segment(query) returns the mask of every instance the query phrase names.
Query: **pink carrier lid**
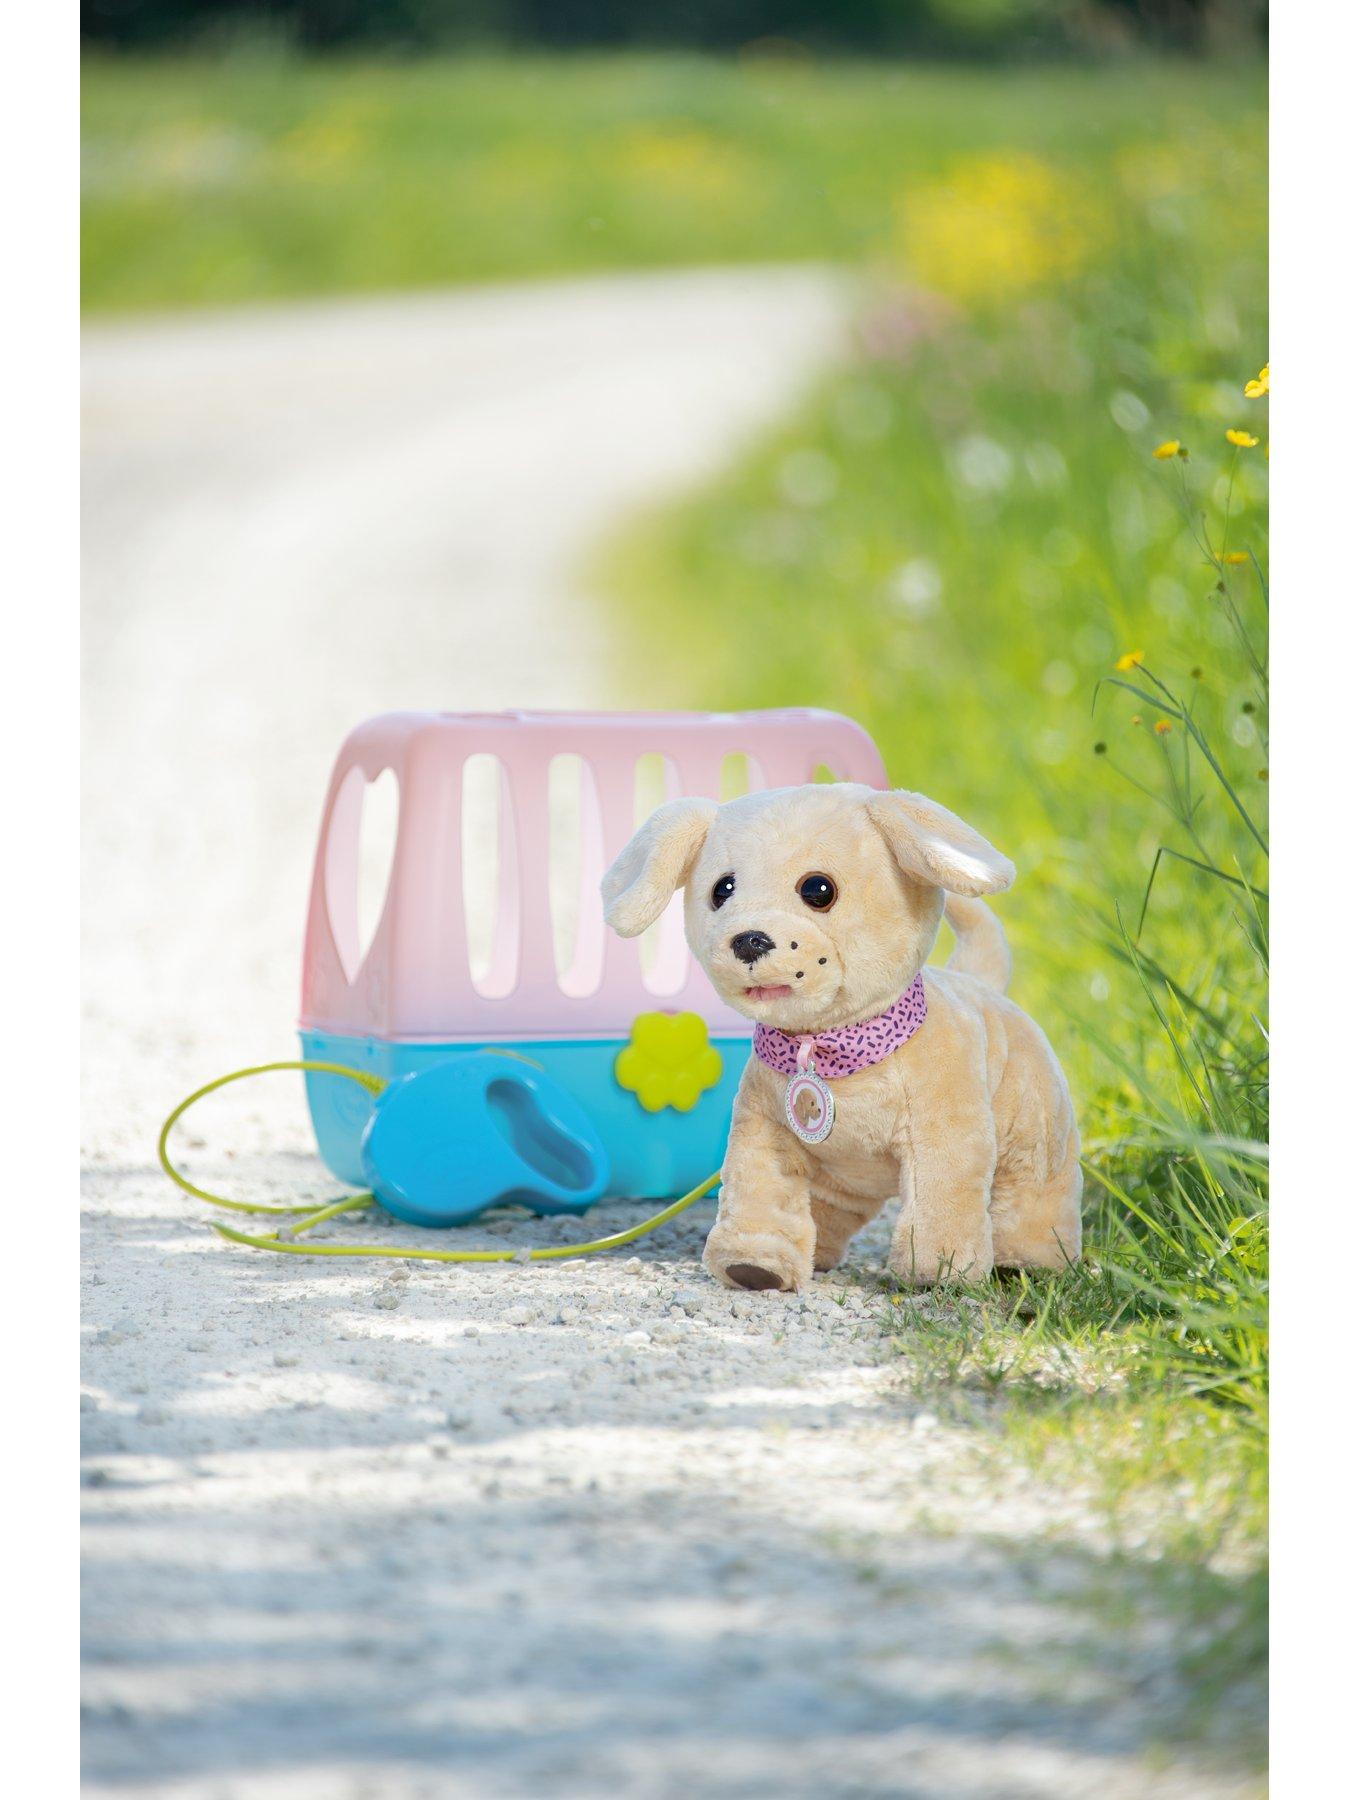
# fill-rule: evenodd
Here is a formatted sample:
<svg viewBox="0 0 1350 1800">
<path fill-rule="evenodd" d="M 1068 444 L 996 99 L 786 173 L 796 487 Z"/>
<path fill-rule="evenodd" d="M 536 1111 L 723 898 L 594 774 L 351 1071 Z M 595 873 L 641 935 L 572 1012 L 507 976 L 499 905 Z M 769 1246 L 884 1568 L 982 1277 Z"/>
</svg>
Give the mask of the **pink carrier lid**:
<svg viewBox="0 0 1350 1800">
<path fill-rule="evenodd" d="M 727 759 L 740 759 L 741 791 L 811 782 L 823 767 L 834 777 L 887 786 L 880 755 L 866 731 L 844 716 L 811 708 L 723 714 L 401 713 L 375 717 L 352 730 L 339 751 L 325 802 L 314 866 L 304 952 L 300 1023 L 304 1029 L 403 1040 L 626 1036 L 637 1013 L 665 1008 L 697 1011 L 714 1032 L 749 1034 L 749 1023 L 723 1005 L 684 946 L 680 895 L 650 933 L 655 948 L 607 932 L 601 914 L 599 878 L 638 825 L 639 762 L 659 780 L 652 802 L 685 794 L 727 798 Z M 366 789 L 387 771 L 398 784 L 398 820 L 381 911 L 362 956 L 357 916 L 358 862 Z M 495 865 L 495 881 L 484 881 L 480 862 Z M 465 833 L 476 848 L 465 868 Z"/>
</svg>

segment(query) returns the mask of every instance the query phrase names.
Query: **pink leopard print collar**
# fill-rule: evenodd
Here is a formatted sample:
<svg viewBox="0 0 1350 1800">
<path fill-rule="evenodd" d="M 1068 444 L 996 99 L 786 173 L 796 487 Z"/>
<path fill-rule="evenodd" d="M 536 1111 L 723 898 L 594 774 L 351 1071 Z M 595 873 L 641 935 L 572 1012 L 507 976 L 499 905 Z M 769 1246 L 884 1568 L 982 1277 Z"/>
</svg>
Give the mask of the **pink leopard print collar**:
<svg viewBox="0 0 1350 1800">
<path fill-rule="evenodd" d="M 880 1062 L 916 1034 L 926 1017 L 926 995 L 921 972 L 891 1007 L 871 1019 L 814 1034 L 789 1034 L 765 1025 L 755 1026 L 753 1047 L 756 1057 L 780 1074 L 791 1076 L 813 1063 L 817 1076 L 826 1081 L 839 1079 Z"/>
</svg>

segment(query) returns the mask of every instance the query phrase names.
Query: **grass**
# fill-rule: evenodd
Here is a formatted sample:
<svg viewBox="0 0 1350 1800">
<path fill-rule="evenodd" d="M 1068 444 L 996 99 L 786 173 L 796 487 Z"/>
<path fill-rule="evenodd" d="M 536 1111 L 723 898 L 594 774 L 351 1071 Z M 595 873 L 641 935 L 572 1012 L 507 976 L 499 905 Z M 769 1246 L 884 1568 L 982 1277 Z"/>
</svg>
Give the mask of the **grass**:
<svg viewBox="0 0 1350 1800">
<path fill-rule="evenodd" d="M 966 1426 L 997 1484 L 1013 1466 L 1062 1497 L 1064 1544 L 1100 1543 L 1099 1583 L 1066 1593 L 1094 1616 L 1097 1643 L 1142 1634 L 1169 1642 L 1173 1675 L 1155 1721 L 1156 1742 L 1191 1744 L 1222 1763 L 1256 1769 L 1264 1757 L 1267 1643 L 1266 1462 L 1263 1412 L 1195 1395 L 1169 1359 L 1167 1336 L 1124 1286 L 1103 1305 L 1094 1291 L 1104 1280 L 1096 1238 L 1104 1220 L 1098 1212 L 1083 1270 L 1065 1279 L 1000 1280 L 976 1295 L 897 1299 L 892 1342 L 912 1370 L 916 1387 L 943 1418 Z M 1055 1540 L 1039 1545 L 1050 1559 Z"/>
<path fill-rule="evenodd" d="M 952 157 L 1001 153 L 1008 144 L 1090 175 L 1124 144 L 1202 129 L 1211 136 L 1258 129 L 1261 83 L 1252 69 L 1129 61 L 1109 70 L 962 70 L 876 63 L 812 65 L 667 56 L 487 57 L 386 63 L 257 54 L 199 60 L 87 59 L 84 68 L 84 296 L 90 310 L 168 307 L 681 264 L 808 259 L 890 266 L 906 187 L 939 177 Z"/>
</svg>

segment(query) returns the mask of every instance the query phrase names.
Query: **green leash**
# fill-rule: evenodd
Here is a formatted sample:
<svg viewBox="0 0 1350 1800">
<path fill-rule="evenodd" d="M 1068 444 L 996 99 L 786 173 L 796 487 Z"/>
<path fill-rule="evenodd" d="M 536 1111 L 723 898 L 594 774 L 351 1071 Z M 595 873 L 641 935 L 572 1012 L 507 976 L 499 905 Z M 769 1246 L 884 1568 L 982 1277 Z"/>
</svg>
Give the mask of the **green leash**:
<svg viewBox="0 0 1350 1800">
<path fill-rule="evenodd" d="M 227 1240 L 263 1250 L 306 1256 L 370 1257 L 466 1264 L 567 1260 L 622 1248 L 664 1225 L 711 1192 L 722 1177 L 719 1169 L 698 1186 L 657 1213 L 626 1230 L 587 1243 L 527 1250 L 435 1250 L 376 1244 L 299 1243 L 294 1240 L 327 1220 L 377 1203 L 374 1193 L 366 1191 L 315 1208 L 244 1202 L 213 1193 L 194 1184 L 172 1163 L 167 1144 L 174 1126 L 200 1100 L 230 1084 L 270 1072 L 293 1071 L 327 1073 L 351 1079 L 377 1097 L 387 1085 L 383 1078 L 325 1061 L 298 1060 L 273 1062 L 242 1068 L 220 1076 L 189 1094 L 170 1112 L 160 1131 L 157 1148 L 159 1161 L 166 1174 L 181 1189 L 198 1200 L 237 1212 L 281 1216 L 294 1221 L 266 1236 L 250 1234 L 213 1222 L 213 1229 Z"/>
</svg>

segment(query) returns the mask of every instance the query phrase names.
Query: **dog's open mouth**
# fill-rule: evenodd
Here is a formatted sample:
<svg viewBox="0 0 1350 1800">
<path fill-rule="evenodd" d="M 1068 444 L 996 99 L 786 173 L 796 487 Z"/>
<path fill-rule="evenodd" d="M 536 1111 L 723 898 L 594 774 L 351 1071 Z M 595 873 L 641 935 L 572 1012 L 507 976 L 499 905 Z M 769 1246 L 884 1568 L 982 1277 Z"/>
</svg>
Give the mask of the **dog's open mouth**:
<svg viewBox="0 0 1350 1800">
<path fill-rule="evenodd" d="M 791 987 L 785 984 L 748 986 L 744 991 L 746 998 L 753 1001 L 767 1001 L 783 999 L 790 996 L 793 991 Z"/>
</svg>

